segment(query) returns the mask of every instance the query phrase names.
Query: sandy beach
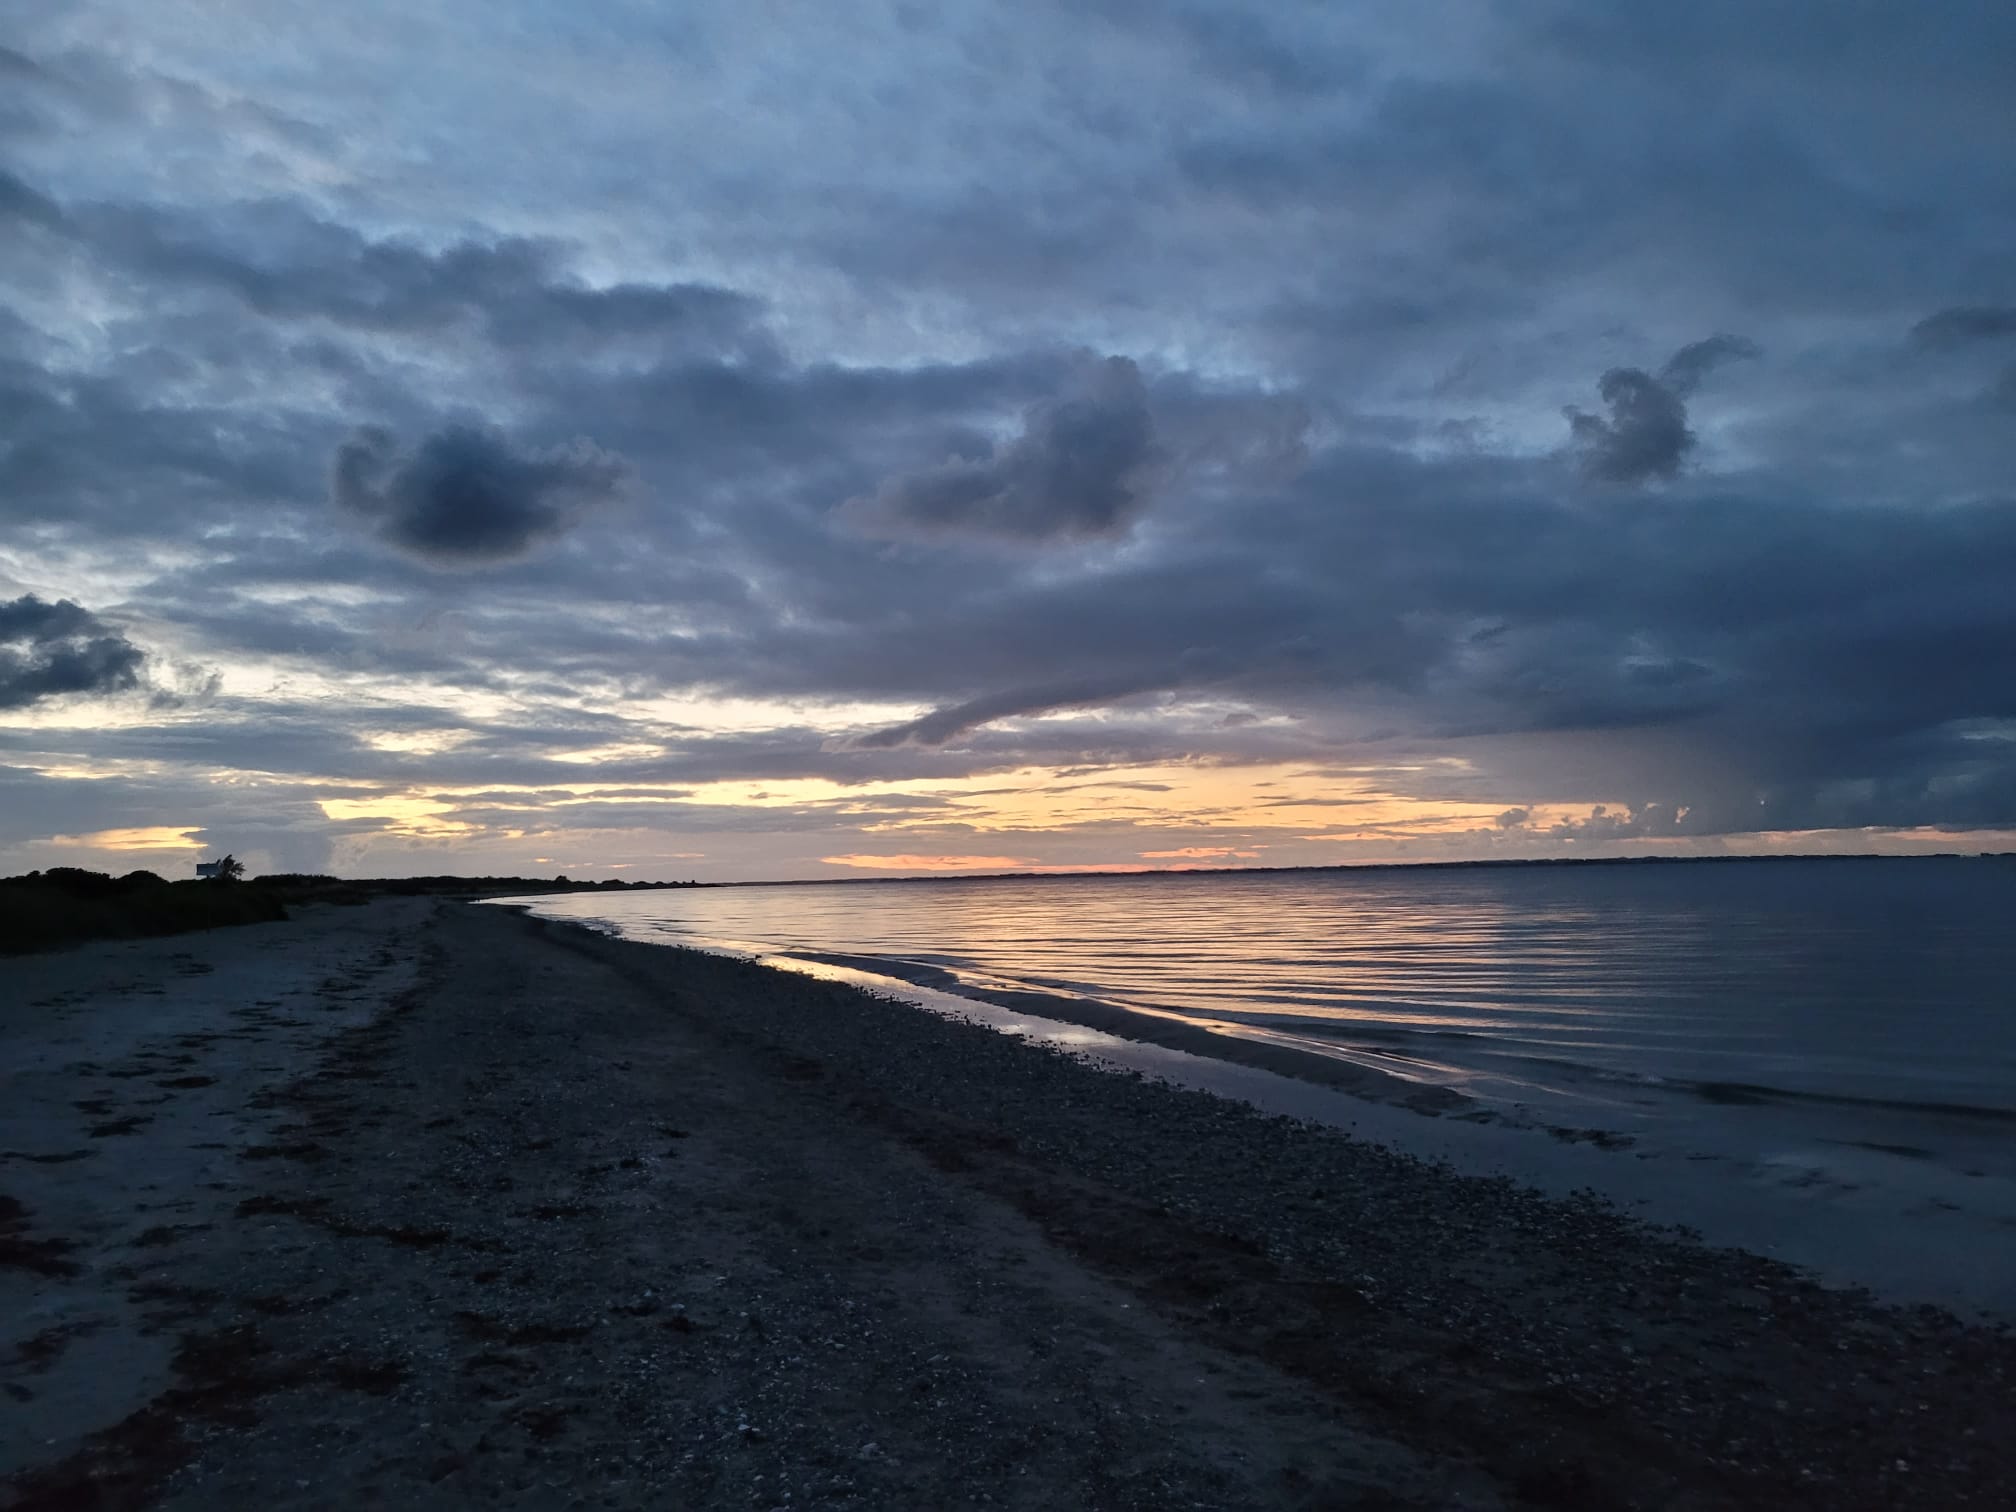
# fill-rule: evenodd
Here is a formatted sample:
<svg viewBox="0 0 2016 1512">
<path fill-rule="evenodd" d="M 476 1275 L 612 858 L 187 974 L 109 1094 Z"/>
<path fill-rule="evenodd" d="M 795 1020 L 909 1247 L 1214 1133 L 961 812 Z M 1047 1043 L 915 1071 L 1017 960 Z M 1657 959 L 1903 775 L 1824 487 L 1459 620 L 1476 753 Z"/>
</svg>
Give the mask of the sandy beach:
<svg viewBox="0 0 2016 1512">
<path fill-rule="evenodd" d="M 0 1509 L 283 1507 L 1997 1507 L 2016 1486 L 2016 1345 L 2005 1332 L 1820 1286 L 1779 1264 L 1647 1229 L 1602 1206 L 1469 1177 L 1218 1098 L 1109 1074 L 999 1034 L 744 962 L 607 939 L 499 909 L 399 898 L 261 925 L 7 960 L 0 1028 Z"/>
</svg>

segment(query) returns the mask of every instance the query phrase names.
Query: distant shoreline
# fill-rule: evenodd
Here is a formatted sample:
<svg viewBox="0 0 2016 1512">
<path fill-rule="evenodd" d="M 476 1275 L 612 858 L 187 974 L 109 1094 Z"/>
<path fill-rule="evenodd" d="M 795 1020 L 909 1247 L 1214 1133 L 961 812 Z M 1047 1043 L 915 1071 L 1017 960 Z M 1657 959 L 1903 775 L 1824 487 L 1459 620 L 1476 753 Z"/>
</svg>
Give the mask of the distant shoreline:
<svg viewBox="0 0 2016 1512">
<path fill-rule="evenodd" d="M 778 887 L 1040 880 L 1056 881 L 1208 876 L 1212 877 L 1347 872 L 1494 870 L 1528 868 L 1640 867 L 1661 865 L 1776 864 L 1802 862 L 1915 862 L 1935 860 L 2016 861 L 2016 850 L 1971 852 L 1955 851 L 1905 855 L 1874 853 L 1796 853 L 1765 855 L 1656 855 L 1608 857 L 1541 857 L 1434 861 L 1347 862 L 1318 865 L 1201 867 L 970 873 L 940 873 L 776 879 L 694 883 L 699 887 Z"/>
<path fill-rule="evenodd" d="M 142 871 L 120 878 L 69 866 L 0 879 L 6 927 L 0 930 L 0 956 L 71 946 L 90 939 L 148 937 L 286 916 L 287 907 L 320 902 L 361 903 L 372 897 L 427 897 L 467 900 L 736 888 L 771 888 L 1174 878 L 1301 876 L 1332 873 L 1588 868 L 1944 860 L 2016 861 L 2016 851 L 1893 856 L 1870 853 L 1826 854 L 1518 858 L 1439 861 L 1338 863 L 1320 866 L 1255 866 L 842 876 L 724 881 L 533 878 L 433 874 L 402 878 L 345 878 L 322 874 L 266 874 L 221 886 L 210 880 L 169 881 Z"/>
</svg>

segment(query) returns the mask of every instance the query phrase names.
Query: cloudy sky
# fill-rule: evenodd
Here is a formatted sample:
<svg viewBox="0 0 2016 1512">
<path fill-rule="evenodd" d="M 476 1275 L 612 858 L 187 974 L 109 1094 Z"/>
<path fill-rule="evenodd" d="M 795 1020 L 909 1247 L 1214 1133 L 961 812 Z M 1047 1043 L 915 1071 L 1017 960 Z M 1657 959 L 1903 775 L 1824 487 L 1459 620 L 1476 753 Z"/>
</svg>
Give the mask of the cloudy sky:
<svg viewBox="0 0 2016 1512">
<path fill-rule="evenodd" d="M 0 6 L 0 873 L 60 863 L 170 871 L 230 849 L 255 868 L 735 879 L 1058 866 L 1261 864 L 1666 851 L 2016 849 L 2016 8 L 1996 0 L 1374 0 L 1348 5 L 1171 0 L 916 4 L 507 0 L 287 7 L 247 0 L 15 0 Z"/>
</svg>

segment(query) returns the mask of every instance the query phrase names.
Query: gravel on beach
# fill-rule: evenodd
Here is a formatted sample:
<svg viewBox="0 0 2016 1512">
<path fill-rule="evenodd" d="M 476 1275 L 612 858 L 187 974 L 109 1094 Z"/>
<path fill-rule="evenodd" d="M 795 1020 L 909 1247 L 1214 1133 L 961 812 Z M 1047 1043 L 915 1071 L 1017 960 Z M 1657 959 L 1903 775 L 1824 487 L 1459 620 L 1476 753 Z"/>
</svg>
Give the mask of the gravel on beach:
<svg viewBox="0 0 2016 1512">
<path fill-rule="evenodd" d="M 0 1384 L 25 1415 L 74 1399 L 72 1431 L 0 1439 L 0 1509 L 269 1506 L 902 1507 L 2005 1507 L 2016 1489 L 2016 1343 L 2004 1331 L 1816 1286 L 1779 1264 L 1647 1229 L 1593 1200 L 1560 1202 L 1209 1096 L 1110 1073 L 982 1028 L 742 961 L 616 940 L 490 908 L 400 902 L 177 942 L 196 961 L 341 928 L 363 969 L 275 993 L 267 1021 L 217 1014 L 245 1043 L 186 1047 L 172 1066 L 143 1041 L 118 1060 L 50 1070 L 28 1089 L 51 1102 L 40 1145 L 0 1153 L 0 1296 L 25 1323 L 0 1336 Z M 88 1132 L 170 1113 L 127 1105 L 139 1089 L 209 1104 L 208 1164 L 186 1194 L 106 1180 L 146 1135 Z M 84 1393 L 67 1375 L 124 1360 L 133 1390 Z M 90 960 L 77 951 L 75 994 L 60 1012 L 89 1012 Z M 164 943 L 122 955 L 129 976 L 170 951 Z"/>
</svg>

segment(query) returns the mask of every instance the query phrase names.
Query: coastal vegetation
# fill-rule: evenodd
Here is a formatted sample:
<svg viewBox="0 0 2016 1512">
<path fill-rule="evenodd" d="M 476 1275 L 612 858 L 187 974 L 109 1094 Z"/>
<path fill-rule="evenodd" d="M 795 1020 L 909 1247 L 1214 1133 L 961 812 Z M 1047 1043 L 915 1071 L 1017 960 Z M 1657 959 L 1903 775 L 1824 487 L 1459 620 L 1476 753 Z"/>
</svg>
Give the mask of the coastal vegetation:
<svg viewBox="0 0 2016 1512">
<path fill-rule="evenodd" d="M 265 885 L 204 879 L 171 882 L 148 870 L 117 876 L 71 867 L 58 867 L 0 880 L 0 953 L 14 954 L 64 946 L 88 940 L 158 936 L 228 925 L 276 921 L 287 917 L 282 890 Z"/>
<path fill-rule="evenodd" d="M 361 904 L 376 896 L 434 896 L 463 898 L 551 892 L 637 890 L 700 885 L 692 883 L 573 882 L 566 878 L 432 876 L 351 880 L 322 874 L 273 873 L 244 882 L 240 865 L 235 872 L 173 882 L 144 869 L 117 876 L 75 867 L 58 867 L 0 879 L 0 955 L 59 948 L 89 940 L 137 938 L 286 919 L 288 905 L 320 903 Z"/>
</svg>

